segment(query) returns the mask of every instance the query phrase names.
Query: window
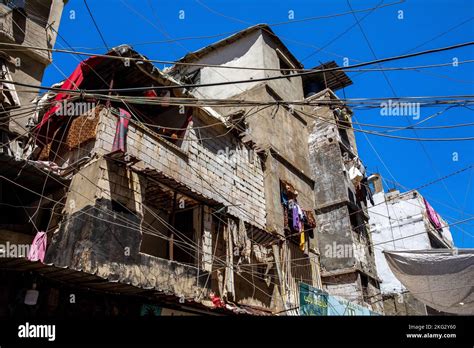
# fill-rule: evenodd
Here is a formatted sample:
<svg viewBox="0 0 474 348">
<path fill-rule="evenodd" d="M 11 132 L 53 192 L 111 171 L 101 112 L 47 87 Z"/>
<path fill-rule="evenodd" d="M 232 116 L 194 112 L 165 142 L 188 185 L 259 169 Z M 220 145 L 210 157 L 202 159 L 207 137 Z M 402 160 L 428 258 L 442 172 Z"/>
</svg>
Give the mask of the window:
<svg viewBox="0 0 474 348">
<path fill-rule="evenodd" d="M 194 229 L 193 210 L 189 209 L 184 211 L 178 212 L 175 213 L 174 223 L 173 227 L 182 234 L 178 239 L 182 243 L 174 243 L 173 248 L 173 258 L 175 261 L 187 264 L 194 264 L 194 254 L 193 249 L 189 247 L 191 241 L 195 242 L 194 233 Z"/>
<path fill-rule="evenodd" d="M 15 11 L 20 16 L 15 20 L 18 24 L 18 20 L 24 20 L 27 18 L 32 21 L 44 28 L 47 28 L 50 13 L 50 9 L 52 5 L 52 0 L 0 0 L 0 4 L 2 4 Z"/>
<path fill-rule="evenodd" d="M 143 216 L 141 224 L 142 238 L 140 246 L 140 252 L 149 255 L 189 265 L 196 265 L 198 260 L 197 253 L 192 247 L 193 243 L 198 243 L 202 235 L 203 228 L 201 219 L 202 207 L 199 202 L 189 197 L 180 194 L 167 187 L 160 185 L 158 182 L 150 180 L 147 184 L 144 194 L 145 199 L 144 204 Z"/>
<path fill-rule="evenodd" d="M 160 222 L 156 215 L 158 215 L 169 221 L 170 215 L 162 212 L 154 212 L 154 216 L 151 220 L 145 221 L 142 225 L 143 231 L 140 252 L 150 255 L 190 265 L 195 265 L 195 255 L 193 250 L 190 246 L 195 240 L 195 222 L 193 209 L 189 209 L 182 211 L 177 211 L 172 219 L 168 223 L 173 227 L 168 229 L 163 221 Z"/>
<path fill-rule="evenodd" d="M 8 109 L 20 107 L 20 102 L 14 85 L 6 82 L 2 82 L 4 83 L 0 83 L 0 104 L 4 109 Z M 8 67 L 5 60 L 0 58 L 0 79 L 9 81 L 13 81 L 12 80 Z"/>
</svg>

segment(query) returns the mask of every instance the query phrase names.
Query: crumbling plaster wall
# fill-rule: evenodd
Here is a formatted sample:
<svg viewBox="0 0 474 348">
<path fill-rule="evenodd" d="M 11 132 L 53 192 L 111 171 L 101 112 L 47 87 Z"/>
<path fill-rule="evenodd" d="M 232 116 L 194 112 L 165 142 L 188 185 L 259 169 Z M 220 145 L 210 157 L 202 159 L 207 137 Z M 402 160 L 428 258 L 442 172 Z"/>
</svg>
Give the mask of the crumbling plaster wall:
<svg viewBox="0 0 474 348">
<path fill-rule="evenodd" d="M 91 163 L 74 176 L 68 194 L 65 207 L 65 218 L 55 233 L 47 251 L 46 261 L 61 267 L 67 267 L 97 275 L 110 280 L 126 283 L 145 288 L 154 288 L 161 291 L 192 299 L 201 294 L 208 294 L 204 282 L 207 273 L 195 267 L 151 256 L 140 252 L 143 190 L 146 184 L 146 178 L 104 159 L 100 159 Z M 130 211 L 115 211 L 111 200 L 117 201 Z"/>
</svg>

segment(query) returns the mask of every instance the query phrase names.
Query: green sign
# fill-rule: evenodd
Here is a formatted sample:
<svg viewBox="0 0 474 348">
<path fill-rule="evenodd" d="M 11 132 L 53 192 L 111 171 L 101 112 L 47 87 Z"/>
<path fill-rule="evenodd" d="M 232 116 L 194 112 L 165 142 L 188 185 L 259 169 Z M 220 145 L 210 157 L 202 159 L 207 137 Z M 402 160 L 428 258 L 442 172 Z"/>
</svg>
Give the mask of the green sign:
<svg viewBox="0 0 474 348">
<path fill-rule="evenodd" d="M 367 308 L 336 296 L 332 296 L 321 290 L 304 283 L 300 283 L 299 287 L 300 293 L 300 316 L 355 316 L 378 315 L 377 313 L 371 311 Z"/>
</svg>

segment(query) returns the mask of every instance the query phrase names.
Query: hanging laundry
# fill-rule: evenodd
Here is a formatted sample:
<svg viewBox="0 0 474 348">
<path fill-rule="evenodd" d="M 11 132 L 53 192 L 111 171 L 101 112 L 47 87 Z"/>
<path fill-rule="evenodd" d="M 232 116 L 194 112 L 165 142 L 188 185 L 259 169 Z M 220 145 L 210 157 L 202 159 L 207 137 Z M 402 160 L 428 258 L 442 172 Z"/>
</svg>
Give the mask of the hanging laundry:
<svg viewBox="0 0 474 348">
<path fill-rule="evenodd" d="M 299 210 L 300 210 L 297 204 L 295 203 L 293 203 L 291 208 L 292 216 L 292 226 L 294 231 L 300 231 L 300 223 Z"/>
<path fill-rule="evenodd" d="M 439 230 L 442 229 L 442 225 L 439 219 L 438 215 L 432 207 L 424 197 L 423 199 L 426 207 L 426 211 L 429 219 L 435 227 L 435 228 Z"/>
<path fill-rule="evenodd" d="M 56 131 L 63 123 L 67 117 L 63 114 L 59 112 L 64 102 L 72 96 L 72 94 L 62 91 L 55 96 L 51 107 L 45 114 L 39 123 L 33 131 L 36 135 L 39 142 L 42 143 L 48 143 L 52 138 Z M 61 90 L 78 90 L 81 88 L 84 80 L 98 65 L 106 60 L 104 57 L 96 56 L 92 56 L 79 64 L 74 71 L 61 85 Z M 110 55 L 117 55 L 117 52 L 112 51 L 107 54 Z"/>
<path fill-rule="evenodd" d="M 112 151 L 119 151 L 126 152 L 126 139 L 128 128 L 129 121 L 131 117 L 130 113 L 123 109 L 119 107 L 119 114 L 116 128 L 116 132 L 114 140 L 113 145 Z"/>
<path fill-rule="evenodd" d="M 352 166 L 349 170 L 348 172 L 350 180 L 356 185 L 358 183 L 363 179 L 363 175 L 359 169 L 355 166 Z"/>
<path fill-rule="evenodd" d="M 314 238 L 314 233 L 313 229 L 316 228 L 316 221 L 312 211 L 310 210 L 305 210 L 303 211 L 304 215 L 304 228 L 307 233 L 309 238 Z"/>
<path fill-rule="evenodd" d="M 362 195 L 368 199 L 372 205 L 376 205 L 374 203 L 372 192 L 369 186 L 367 177 L 364 177 L 361 182 L 361 185 Z"/>
<path fill-rule="evenodd" d="M 288 196 L 286 192 L 282 190 L 281 191 L 281 202 L 284 207 L 287 207 L 288 205 Z"/>
<path fill-rule="evenodd" d="M 44 260 L 47 244 L 47 234 L 44 232 L 38 232 L 35 237 L 30 248 L 30 250 L 27 258 L 31 261 L 39 261 L 43 262 Z"/>
<path fill-rule="evenodd" d="M 298 214 L 300 221 L 300 225 L 301 223 L 302 222 L 304 218 L 304 214 L 303 211 L 299 205 L 297 203 L 296 207 L 297 205 Z"/>
<path fill-rule="evenodd" d="M 316 227 L 316 220 L 312 211 L 310 210 L 304 210 L 303 212 L 305 217 L 306 223 L 309 227 L 314 228 Z"/>
<path fill-rule="evenodd" d="M 158 96 L 157 91 L 153 89 L 150 89 L 145 91 L 144 90 L 143 94 L 145 97 L 150 98 L 157 98 Z"/>
<path fill-rule="evenodd" d="M 234 256 L 240 256 L 237 263 L 239 265 L 244 262 L 250 263 L 251 251 L 251 242 L 247 235 L 247 231 L 245 226 L 245 222 L 239 218 L 238 227 L 233 219 L 229 219 L 229 229 L 232 235 L 234 246 Z"/>
<path fill-rule="evenodd" d="M 219 297 L 212 292 L 210 294 L 210 298 L 213 304 L 216 308 L 225 308 L 225 304 L 220 297 Z"/>
<path fill-rule="evenodd" d="M 305 233 L 303 228 L 302 227 L 300 235 L 300 239 L 299 246 L 301 251 L 304 251 L 305 249 Z"/>
</svg>

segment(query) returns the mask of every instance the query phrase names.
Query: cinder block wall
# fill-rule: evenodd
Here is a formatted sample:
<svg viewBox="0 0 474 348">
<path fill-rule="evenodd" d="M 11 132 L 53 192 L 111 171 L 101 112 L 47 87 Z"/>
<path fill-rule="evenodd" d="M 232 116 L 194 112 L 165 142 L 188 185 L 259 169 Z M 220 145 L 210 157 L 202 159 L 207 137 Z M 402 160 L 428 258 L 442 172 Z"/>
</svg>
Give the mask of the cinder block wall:
<svg viewBox="0 0 474 348">
<path fill-rule="evenodd" d="M 201 194 L 227 206 L 229 213 L 257 227 L 265 229 L 266 221 L 266 211 L 264 189 L 264 177 L 260 158 L 254 153 L 248 156 L 237 138 L 231 134 L 224 135 L 227 129 L 216 129 L 215 127 L 199 128 L 217 120 L 205 120 L 196 113 L 187 138 L 179 149 L 157 139 L 156 135 L 137 125 L 130 124 L 127 139 L 127 152 L 141 160 L 145 166 L 154 169 L 176 179 Z M 117 118 L 110 113 L 103 112 L 99 121 L 95 151 L 100 154 L 105 154 L 111 152 L 116 126 Z M 226 150 L 233 151 L 233 156 L 222 155 Z"/>
</svg>

